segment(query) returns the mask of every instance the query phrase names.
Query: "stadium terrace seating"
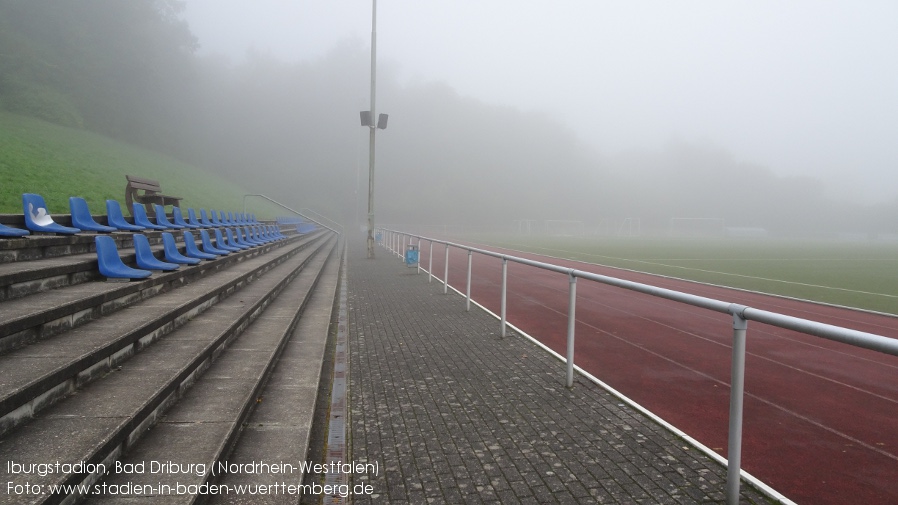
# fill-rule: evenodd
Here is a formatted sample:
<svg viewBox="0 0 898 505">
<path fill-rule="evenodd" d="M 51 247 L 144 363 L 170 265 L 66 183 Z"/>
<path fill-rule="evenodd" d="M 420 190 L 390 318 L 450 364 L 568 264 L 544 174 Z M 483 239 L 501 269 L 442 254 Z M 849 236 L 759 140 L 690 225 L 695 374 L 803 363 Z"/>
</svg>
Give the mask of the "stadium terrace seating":
<svg viewBox="0 0 898 505">
<path fill-rule="evenodd" d="M 136 234 L 132 237 L 136 255 L 136 263 L 139 268 L 147 270 L 161 270 L 165 271 L 176 270 L 179 268 L 179 264 L 162 261 L 155 257 L 149 242 L 146 236 L 141 234 Z"/>
<path fill-rule="evenodd" d="M 163 226 L 170 229 L 182 229 L 186 227 L 169 221 L 166 214 L 163 206 L 157 204 L 154 206 L 155 210 L 156 218 L 158 225 Z"/>
<path fill-rule="evenodd" d="M 166 230 L 168 227 L 153 223 L 149 219 L 143 206 L 135 202 L 132 206 L 134 219 L 135 224 L 151 230 Z"/>
<path fill-rule="evenodd" d="M 244 248 L 234 246 L 226 243 L 223 235 L 220 229 L 215 229 L 214 233 L 216 240 L 216 245 L 218 248 L 226 250 L 232 252 L 236 252 L 241 250 Z"/>
<path fill-rule="evenodd" d="M 167 232 L 164 232 L 160 235 L 162 236 L 164 257 L 165 261 L 171 263 L 191 265 L 195 265 L 201 262 L 201 259 L 197 258 L 188 257 L 180 253 L 173 235 Z"/>
<path fill-rule="evenodd" d="M 27 230 L 21 229 L 7 226 L 1 223 L 0 224 L 0 237 L 20 237 L 29 235 L 31 233 Z"/>
<path fill-rule="evenodd" d="M 30 230 L 36 232 L 67 234 L 78 234 L 81 230 L 77 228 L 64 226 L 59 224 L 54 221 L 48 211 L 47 206 L 42 196 L 30 193 L 26 193 L 22 195 L 23 205 L 26 227 Z"/>
<path fill-rule="evenodd" d="M 211 260 L 218 258 L 218 255 L 207 253 L 199 250 L 196 244 L 193 234 L 188 231 L 184 231 L 183 234 L 185 246 L 185 255 L 192 258 Z"/>
<path fill-rule="evenodd" d="M 183 228 L 198 229 L 202 227 L 198 224 L 193 224 L 186 222 L 183 216 L 181 209 L 177 206 L 173 206 L 172 211 L 172 222 L 177 225 Z"/>
<path fill-rule="evenodd" d="M 90 231 L 110 233 L 116 231 L 116 228 L 100 224 L 95 221 L 91 215 L 87 202 L 83 198 L 74 196 L 69 198 L 71 218 L 73 226 L 83 231 Z"/>
<path fill-rule="evenodd" d="M 51 464 L 55 461 L 134 465 L 136 458 L 184 464 L 191 462 L 220 462 L 258 448 L 280 461 L 308 461 L 321 455 L 308 447 L 316 406 L 315 393 L 330 384 L 319 385 L 334 310 L 343 246 L 335 232 L 302 237 L 285 228 L 289 240 L 234 251 L 227 256 L 188 258 L 182 254 L 185 248 L 197 251 L 196 231 L 171 232 L 148 221 L 144 206 L 136 203 L 135 223 L 123 216 L 119 202 L 106 201 L 108 223 L 120 233 L 53 235 L 45 233 L 22 239 L 0 239 L 0 371 L 0 459 Z M 41 473 L 7 472 L 10 485 L 52 486 L 121 485 L 122 472 L 93 473 L 74 468 Z M 76 493 L 0 498 L 0 503 L 77 503 L 89 498 Z M 208 481 L 208 475 L 161 472 L 151 478 L 167 485 L 178 483 L 199 487 Z M 238 248 L 233 228 L 206 229 L 217 249 Z M 0 234 L 26 235 L 24 215 L 3 216 Z M 42 200 L 22 198 L 25 210 L 31 202 L 31 218 L 49 214 Z M 290 405 L 289 411 L 272 413 L 258 405 L 263 396 L 267 405 Z M 279 426 L 279 430 L 250 433 L 247 426 Z M 205 496 L 179 496 L 179 501 L 203 500 Z M 125 498 L 154 502 L 159 500 L 137 495 Z M 59 216 L 54 224 L 68 225 L 68 216 Z M 107 225 L 102 216 L 92 215 L 91 221 Z M 170 422 L 176 419 L 196 420 L 188 423 Z"/>
<path fill-rule="evenodd" d="M 202 250 L 207 253 L 222 256 L 228 255 L 230 251 L 216 247 L 211 242 L 211 240 L 207 230 L 204 229 L 199 231 L 201 238 Z"/>
<path fill-rule="evenodd" d="M 102 275 L 108 278 L 117 279 L 139 279 L 149 277 L 152 273 L 147 270 L 137 269 L 127 266 L 122 260 L 120 256 L 116 245 L 114 239 L 105 235 L 95 237 L 96 248 L 99 270 Z"/>
<path fill-rule="evenodd" d="M 121 207 L 117 200 L 106 200 L 107 220 L 109 225 L 119 230 L 126 231 L 143 231 L 145 227 L 127 222 L 123 215 Z"/>
</svg>

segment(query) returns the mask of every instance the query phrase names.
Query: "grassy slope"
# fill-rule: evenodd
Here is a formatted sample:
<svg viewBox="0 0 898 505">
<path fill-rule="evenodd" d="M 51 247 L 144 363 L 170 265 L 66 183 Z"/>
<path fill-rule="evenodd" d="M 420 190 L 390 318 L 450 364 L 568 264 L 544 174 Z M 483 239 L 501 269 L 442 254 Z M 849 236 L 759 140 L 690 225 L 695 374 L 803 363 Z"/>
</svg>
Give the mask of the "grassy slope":
<svg viewBox="0 0 898 505">
<path fill-rule="evenodd" d="M 105 214 L 105 199 L 115 199 L 124 204 L 125 175 L 138 175 L 160 181 L 163 193 L 183 197 L 182 207 L 205 208 L 239 211 L 243 210 L 243 189 L 201 169 L 181 162 L 165 155 L 124 143 L 86 131 L 58 126 L 38 120 L 0 111 L 0 213 L 22 213 L 21 193 L 37 193 L 44 197 L 51 213 L 65 214 L 69 212 L 68 199 L 71 195 L 86 198 L 93 214 Z M 276 207 L 256 199 L 248 199 L 248 210 L 266 218 L 283 214 Z"/>
<path fill-rule="evenodd" d="M 509 237 L 478 237 L 483 241 L 495 245 L 560 257 L 704 282 L 890 313 L 898 315 L 898 244 L 882 242 L 853 242 L 790 240 L 706 240 L 530 238 Z"/>
</svg>

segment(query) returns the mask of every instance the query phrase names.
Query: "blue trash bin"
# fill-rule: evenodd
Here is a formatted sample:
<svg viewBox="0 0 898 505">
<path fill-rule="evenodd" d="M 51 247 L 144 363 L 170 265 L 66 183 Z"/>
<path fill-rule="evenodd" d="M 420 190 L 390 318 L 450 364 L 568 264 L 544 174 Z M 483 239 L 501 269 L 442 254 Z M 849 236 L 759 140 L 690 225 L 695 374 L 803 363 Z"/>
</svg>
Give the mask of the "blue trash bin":
<svg viewBox="0 0 898 505">
<path fill-rule="evenodd" d="M 409 244 L 406 248 L 405 255 L 405 262 L 408 268 L 417 268 L 419 261 L 419 248 L 417 245 L 413 245 Z"/>
</svg>

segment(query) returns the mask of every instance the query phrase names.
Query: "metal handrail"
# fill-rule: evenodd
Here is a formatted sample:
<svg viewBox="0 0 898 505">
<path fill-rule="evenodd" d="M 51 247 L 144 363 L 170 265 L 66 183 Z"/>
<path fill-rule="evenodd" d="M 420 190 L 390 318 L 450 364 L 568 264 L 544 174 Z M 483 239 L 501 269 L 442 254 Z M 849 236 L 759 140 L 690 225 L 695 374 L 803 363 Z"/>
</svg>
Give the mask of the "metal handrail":
<svg viewBox="0 0 898 505">
<path fill-rule="evenodd" d="M 731 315 L 733 319 L 733 338 L 727 469 L 727 504 L 738 504 L 741 469 L 742 425 L 743 411 L 747 321 L 754 321 L 892 355 L 898 356 L 898 339 L 809 320 L 737 304 L 631 281 L 496 252 L 456 243 L 388 229 L 380 229 L 384 236 L 383 245 L 401 256 L 406 246 L 405 239 L 417 238 L 419 249 L 422 240 L 430 242 L 429 283 L 435 277 L 432 271 L 433 255 L 433 244 L 445 244 L 443 292 L 448 291 L 448 267 L 449 247 L 468 251 L 467 269 L 466 309 L 470 310 L 471 294 L 471 254 L 476 253 L 502 260 L 502 278 L 500 319 L 502 337 L 506 334 L 507 266 L 509 261 L 567 275 L 569 279 L 569 301 L 567 335 L 566 380 L 567 387 L 573 387 L 574 357 L 574 330 L 576 302 L 576 281 L 580 278 Z"/>
<path fill-rule="evenodd" d="M 325 217 L 320 214 L 309 209 L 302 209 L 308 211 L 313 212 L 325 220 L 329 221 L 341 229 L 339 231 L 317 220 L 306 215 L 302 212 L 291 208 L 263 194 L 245 194 L 243 200 L 244 213 L 246 213 L 246 197 L 258 197 L 263 198 L 295 214 L 315 223 L 336 233 L 343 234 L 343 226 L 330 219 Z"/>
</svg>

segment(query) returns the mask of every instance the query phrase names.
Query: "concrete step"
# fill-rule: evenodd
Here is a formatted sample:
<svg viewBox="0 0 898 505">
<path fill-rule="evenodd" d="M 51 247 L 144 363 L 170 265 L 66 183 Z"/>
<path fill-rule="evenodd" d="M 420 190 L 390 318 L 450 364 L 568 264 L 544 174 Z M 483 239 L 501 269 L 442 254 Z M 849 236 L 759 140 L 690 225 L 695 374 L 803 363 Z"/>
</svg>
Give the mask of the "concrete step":
<svg viewBox="0 0 898 505">
<path fill-rule="evenodd" d="M 155 272 L 144 280 L 122 283 L 90 282 L 44 292 L 37 296 L 31 296 L 3 301 L 3 310 L 0 314 L 0 352 L 4 352 L 60 333 L 140 301 L 175 288 L 216 271 L 220 271 L 250 258 L 256 257 L 297 242 L 305 244 L 322 234 L 318 233 L 279 241 L 224 256 L 192 266 L 183 266 L 178 270 L 167 272 Z"/>
<path fill-rule="evenodd" d="M 325 235 L 318 235 L 278 247 L 266 254 L 258 254 L 221 271 L 204 276 L 178 289 L 142 302 L 61 334 L 0 355 L 0 368 L 5 369 L 0 379 L 0 433 L 4 433 L 28 420 L 39 411 L 88 382 L 114 368 L 121 362 L 162 336 L 173 331 L 190 319 L 283 262 L 296 255 L 308 256 L 308 250 L 323 240 Z M 210 265 L 222 261 L 223 257 L 205 264 Z M 203 264 L 191 268 L 199 270 Z M 49 297 L 48 293 L 38 299 Z M 70 288 L 59 292 L 78 289 Z"/>
<path fill-rule="evenodd" d="M 250 468 L 260 462 L 284 462 L 296 465 L 313 459 L 310 453 L 310 439 L 318 401 L 327 399 L 318 397 L 330 332 L 336 333 L 336 321 L 334 317 L 340 277 L 341 258 L 345 251 L 341 249 L 328 263 L 316 289 L 313 293 L 306 310 L 293 332 L 264 388 L 258 395 L 260 400 L 246 421 L 234 450 L 227 458 L 227 462 L 241 468 Z M 262 470 L 230 472 L 220 476 L 217 483 L 233 489 L 241 485 L 276 486 L 282 484 L 300 486 L 305 478 L 303 471 L 279 474 Z M 220 494 L 209 497 L 208 503 L 217 504 L 235 503 L 235 496 Z M 297 496 L 270 497 L 266 503 L 297 503 Z M 323 372 L 329 376 L 334 373 L 332 368 Z M 330 380 L 323 380 L 329 390 Z"/>
<path fill-rule="evenodd" d="M 161 484 L 176 488 L 178 484 L 199 486 L 217 481 L 218 472 L 211 472 L 213 464 L 228 461 L 234 447 L 247 432 L 243 427 L 254 409 L 279 408 L 298 417 L 310 416 L 314 409 L 316 388 L 311 395 L 300 395 L 300 403 L 273 405 L 278 400 L 265 397 L 266 382 L 283 357 L 283 350 L 306 318 L 319 318 L 321 314 L 316 310 L 311 317 L 304 314 L 304 308 L 321 286 L 316 286 L 321 276 L 327 278 L 326 285 L 333 284 L 337 271 L 324 268 L 339 263 L 339 255 L 321 254 L 315 261 L 316 265 L 300 274 L 266 310 L 265 314 L 244 332 L 238 341 L 225 350 L 196 383 L 121 460 L 122 464 L 136 468 L 152 466 L 153 462 L 174 461 L 181 467 L 192 464 L 210 471 L 187 474 L 181 472 L 139 473 L 131 472 L 111 474 L 101 483 L 109 486 Z M 152 499 L 154 503 L 192 503 L 201 497 L 189 493 L 164 496 L 156 491 L 131 496 L 124 500 L 116 496 L 91 497 L 89 503 L 125 503 L 134 498 Z M 309 354 L 306 371 L 319 377 L 327 331 L 326 322 L 324 332 L 318 335 L 320 351 Z M 276 437 L 282 450 L 288 447 L 298 450 L 297 440 L 290 439 L 289 435 L 302 435 L 301 430 L 294 430 L 284 438 Z M 333 304 L 333 290 L 329 290 L 330 299 L 324 301 L 328 311 Z M 306 456 L 303 452 L 290 462 L 296 464 Z M 265 461 L 277 461 L 265 456 Z M 326 288 L 323 298 L 329 297 Z"/>
<path fill-rule="evenodd" d="M 0 441 L 0 458 L 22 464 L 53 462 L 84 462 L 90 464 L 105 464 L 110 470 L 121 454 L 134 444 L 165 410 L 176 402 L 232 341 L 238 338 L 248 327 L 263 335 L 271 334 L 270 329 L 252 322 L 261 316 L 273 314 L 267 309 L 271 301 L 282 300 L 295 306 L 299 302 L 284 291 L 296 276 L 318 275 L 320 258 L 327 253 L 334 239 L 319 244 L 315 251 L 323 251 L 311 257 L 305 254 L 295 256 L 275 267 L 267 274 L 228 299 L 210 308 L 153 345 L 136 354 L 120 368 L 83 388 L 39 414 L 33 421 L 10 433 Z M 13 485 L 40 485 L 44 491 L 51 484 L 92 484 L 103 475 L 74 471 L 40 475 L 19 473 L 9 474 L 8 467 L 0 470 Z M 72 498 L 59 495 L 0 495 L 0 503 L 58 503 Z"/>
</svg>

